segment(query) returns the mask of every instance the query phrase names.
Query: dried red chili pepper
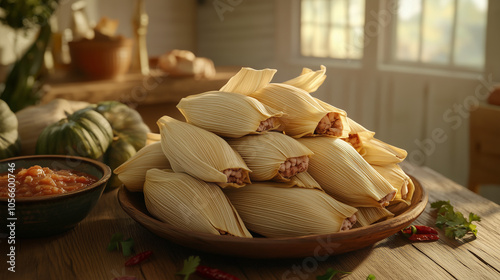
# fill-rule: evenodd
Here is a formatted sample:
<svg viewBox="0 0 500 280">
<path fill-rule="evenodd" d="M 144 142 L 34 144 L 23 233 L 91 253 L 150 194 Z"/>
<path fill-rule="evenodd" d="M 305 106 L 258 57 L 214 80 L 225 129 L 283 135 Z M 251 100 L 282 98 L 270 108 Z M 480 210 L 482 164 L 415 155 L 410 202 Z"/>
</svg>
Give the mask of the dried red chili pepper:
<svg viewBox="0 0 500 280">
<path fill-rule="evenodd" d="M 415 234 L 408 237 L 409 240 L 414 241 L 434 241 L 439 239 L 439 236 L 435 234 Z"/>
<path fill-rule="evenodd" d="M 431 227 L 419 225 L 415 226 L 416 225 L 412 225 L 402 230 L 401 229 L 401 233 L 410 240 L 413 241 L 434 241 L 439 239 L 438 231 Z"/>
<path fill-rule="evenodd" d="M 147 259 L 151 256 L 153 252 L 149 250 L 138 254 L 130 258 L 130 259 L 125 262 L 125 266 L 132 266 L 137 264 Z"/>
<path fill-rule="evenodd" d="M 218 269 L 212 268 L 206 266 L 200 265 L 198 265 L 196 269 L 196 273 L 200 276 L 206 279 L 213 280 L 240 280 L 237 277 L 225 272 Z"/>
</svg>

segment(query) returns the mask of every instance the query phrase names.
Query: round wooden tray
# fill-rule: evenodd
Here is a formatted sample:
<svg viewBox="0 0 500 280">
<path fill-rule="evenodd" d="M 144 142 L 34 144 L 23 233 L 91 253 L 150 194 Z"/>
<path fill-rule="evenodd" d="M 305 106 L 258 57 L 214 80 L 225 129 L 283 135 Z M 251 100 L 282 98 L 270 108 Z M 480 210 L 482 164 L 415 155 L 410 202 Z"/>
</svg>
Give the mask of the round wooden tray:
<svg viewBox="0 0 500 280">
<path fill-rule="evenodd" d="M 123 210 L 136 221 L 155 234 L 180 245 L 207 252 L 233 256 L 264 259 L 279 258 L 289 258 L 322 256 L 339 254 L 363 248 L 371 245 L 396 233 L 400 230 L 410 225 L 424 210 L 428 201 L 428 195 L 420 183 L 415 178 L 411 177 L 415 186 L 415 190 L 410 207 L 400 214 L 390 219 L 369 226 L 352 229 L 348 231 L 329 234 L 284 238 L 245 238 L 229 236 L 222 236 L 181 230 L 156 219 L 146 210 L 143 193 L 129 192 L 123 185 L 119 190 L 118 199 Z"/>
</svg>

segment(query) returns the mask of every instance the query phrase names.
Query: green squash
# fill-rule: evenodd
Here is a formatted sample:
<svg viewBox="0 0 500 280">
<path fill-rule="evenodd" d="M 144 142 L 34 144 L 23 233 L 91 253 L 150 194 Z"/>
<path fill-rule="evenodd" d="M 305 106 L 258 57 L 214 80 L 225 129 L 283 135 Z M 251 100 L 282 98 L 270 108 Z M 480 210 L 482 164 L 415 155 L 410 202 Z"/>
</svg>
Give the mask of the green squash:
<svg viewBox="0 0 500 280">
<path fill-rule="evenodd" d="M 113 140 L 113 131 L 108 121 L 100 114 L 89 107 L 77 111 L 63 119 L 45 128 L 40 135 L 37 141 L 36 148 L 36 154 L 55 154 L 81 156 L 96 159 L 101 159 Z"/>
<path fill-rule="evenodd" d="M 150 131 L 149 127 L 144 123 L 141 116 L 137 111 L 118 101 L 106 101 L 96 104 L 95 110 L 103 115 L 109 122 L 113 130 L 114 136 L 119 138 L 133 145 L 136 150 L 138 150 L 145 146 L 147 135 Z"/>
<path fill-rule="evenodd" d="M 20 150 L 20 144 L 18 132 L 18 122 L 15 114 L 11 110 L 5 101 L 0 99 L 0 159 L 8 158 L 16 156 Z"/>
<path fill-rule="evenodd" d="M 141 116 L 137 111 L 118 101 L 105 101 L 97 104 L 94 108 L 97 112 L 101 113 L 109 122 L 113 130 L 114 139 L 104 158 L 104 162 L 113 170 L 129 159 L 131 157 L 140 149 L 145 146 L 148 132 L 150 132 L 149 128 L 143 121 Z M 113 174 L 108 183 L 106 189 L 108 190 L 112 188 L 118 187 L 122 184 L 116 175 Z"/>
<path fill-rule="evenodd" d="M 110 146 L 106 152 L 104 158 L 104 162 L 113 170 L 119 166 L 133 156 L 137 152 L 133 145 L 127 142 L 121 138 L 115 138 Z M 113 173 L 107 184 L 106 190 L 113 188 L 118 187 L 123 184 L 119 179 L 117 175 Z"/>
</svg>

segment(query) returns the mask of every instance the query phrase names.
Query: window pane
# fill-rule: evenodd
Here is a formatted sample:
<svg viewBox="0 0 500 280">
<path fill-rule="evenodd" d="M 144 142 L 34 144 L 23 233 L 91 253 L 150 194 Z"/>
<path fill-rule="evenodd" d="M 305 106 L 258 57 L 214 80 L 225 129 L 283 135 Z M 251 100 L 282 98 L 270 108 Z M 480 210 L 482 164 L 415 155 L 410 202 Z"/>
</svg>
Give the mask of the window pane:
<svg viewBox="0 0 500 280">
<path fill-rule="evenodd" d="M 453 30 L 454 6 L 454 0 L 424 0 L 423 32 L 422 53 L 421 61 L 426 62 L 445 64 L 450 62 L 451 38 Z"/>
<path fill-rule="evenodd" d="M 331 11 L 330 9 L 331 16 L 331 20 L 333 24 L 333 25 L 338 26 L 342 26 L 342 27 L 347 25 L 347 14 L 346 16 L 347 8 L 347 0 L 332 0 L 331 3 Z"/>
<path fill-rule="evenodd" d="M 487 12 L 487 0 L 461 0 L 458 5 L 457 26 L 454 55 L 454 61 L 456 65 L 480 68 L 482 68 L 484 64 L 485 35 Z"/>
<path fill-rule="evenodd" d="M 329 56 L 335 58 L 347 58 L 347 52 L 348 48 L 346 43 L 346 35 L 345 28 L 341 27 L 333 27 L 330 31 L 330 41 L 329 50 L 330 48 Z"/>
<path fill-rule="evenodd" d="M 301 54 L 305 56 L 328 57 L 344 59 L 351 58 L 361 58 L 363 51 L 364 0 L 301 0 Z"/>
<path fill-rule="evenodd" d="M 353 27 L 355 28 L 350 28 L 349 33 L 348 54 L 347 58 L 354 59 L 358 59 L 362 58 L 364 44 L 363 46 L 364 36 L 363 27 Z"/>
<path fill-rule="evenodd" d="M 421 7 L 421 0 L 400 0 L 399 4 L 397 20 L 396 58 L 399 60 L 408 61 L 418 61 L 419 57 L 419 43 L 420 31 Z"/>
<path fill-rule="evenodd" d="M 349 3 L 349 24 L 352 26 L 361 27 L 364 25 L 365 17 L 364 0 L 350 0 Z"/>
</svg>

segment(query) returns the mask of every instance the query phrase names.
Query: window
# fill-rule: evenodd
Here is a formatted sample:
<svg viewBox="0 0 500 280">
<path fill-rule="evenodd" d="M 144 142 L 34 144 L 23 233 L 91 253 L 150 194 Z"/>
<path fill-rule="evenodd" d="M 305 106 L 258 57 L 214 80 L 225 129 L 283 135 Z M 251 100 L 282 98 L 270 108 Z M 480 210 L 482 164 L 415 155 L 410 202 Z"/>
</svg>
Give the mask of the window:
<svg viewBox="0 0 500 280">
<path fill-rule="evenodd" d="M 325 57 L 341 59 L 360 59 L 363 54 L 363 37 L 364 15 L 364 0 L 301 0 L 301 7 L 300 53 L 302 56 L 319 57 Z"/>
<path fill-rule="evenodd" d="M 395 4 L 398 10 L 392 10 L 391 20 L 387 22 L 388 26 L 383 22 L 378 24 L 384 31 L 385 35 L 379 39 L 384 41 L 378 44 L 384 51 L 384 61 L 390 64 L 432 68 L 440 68 L 456 70 L 483 70 L 485 61 L 486 29 L 488 0 L 380 0 L 387 5 Z M 364 24 L 374 20 L 374 15 L 389 11 L 376 10 L 365 12 L 365 0 L 300 0 L 300 56 L 307 57 L 329 58 L 347 60 L 363 60 L 364 39 L 365 33 Z M 383 7 L 379 8 L 372 5 L 370 9 L 386 9 Z"/>
<path fill-rule="evenodd" d="M 395 30 L 395 48 L 393 62 L 406 62 L 439 66 L 474 68 L 481 69 L 484 64 L 485 41 L 487 10 L 487 0 L 399 0 L 397 19 Z"/>
</svg>

